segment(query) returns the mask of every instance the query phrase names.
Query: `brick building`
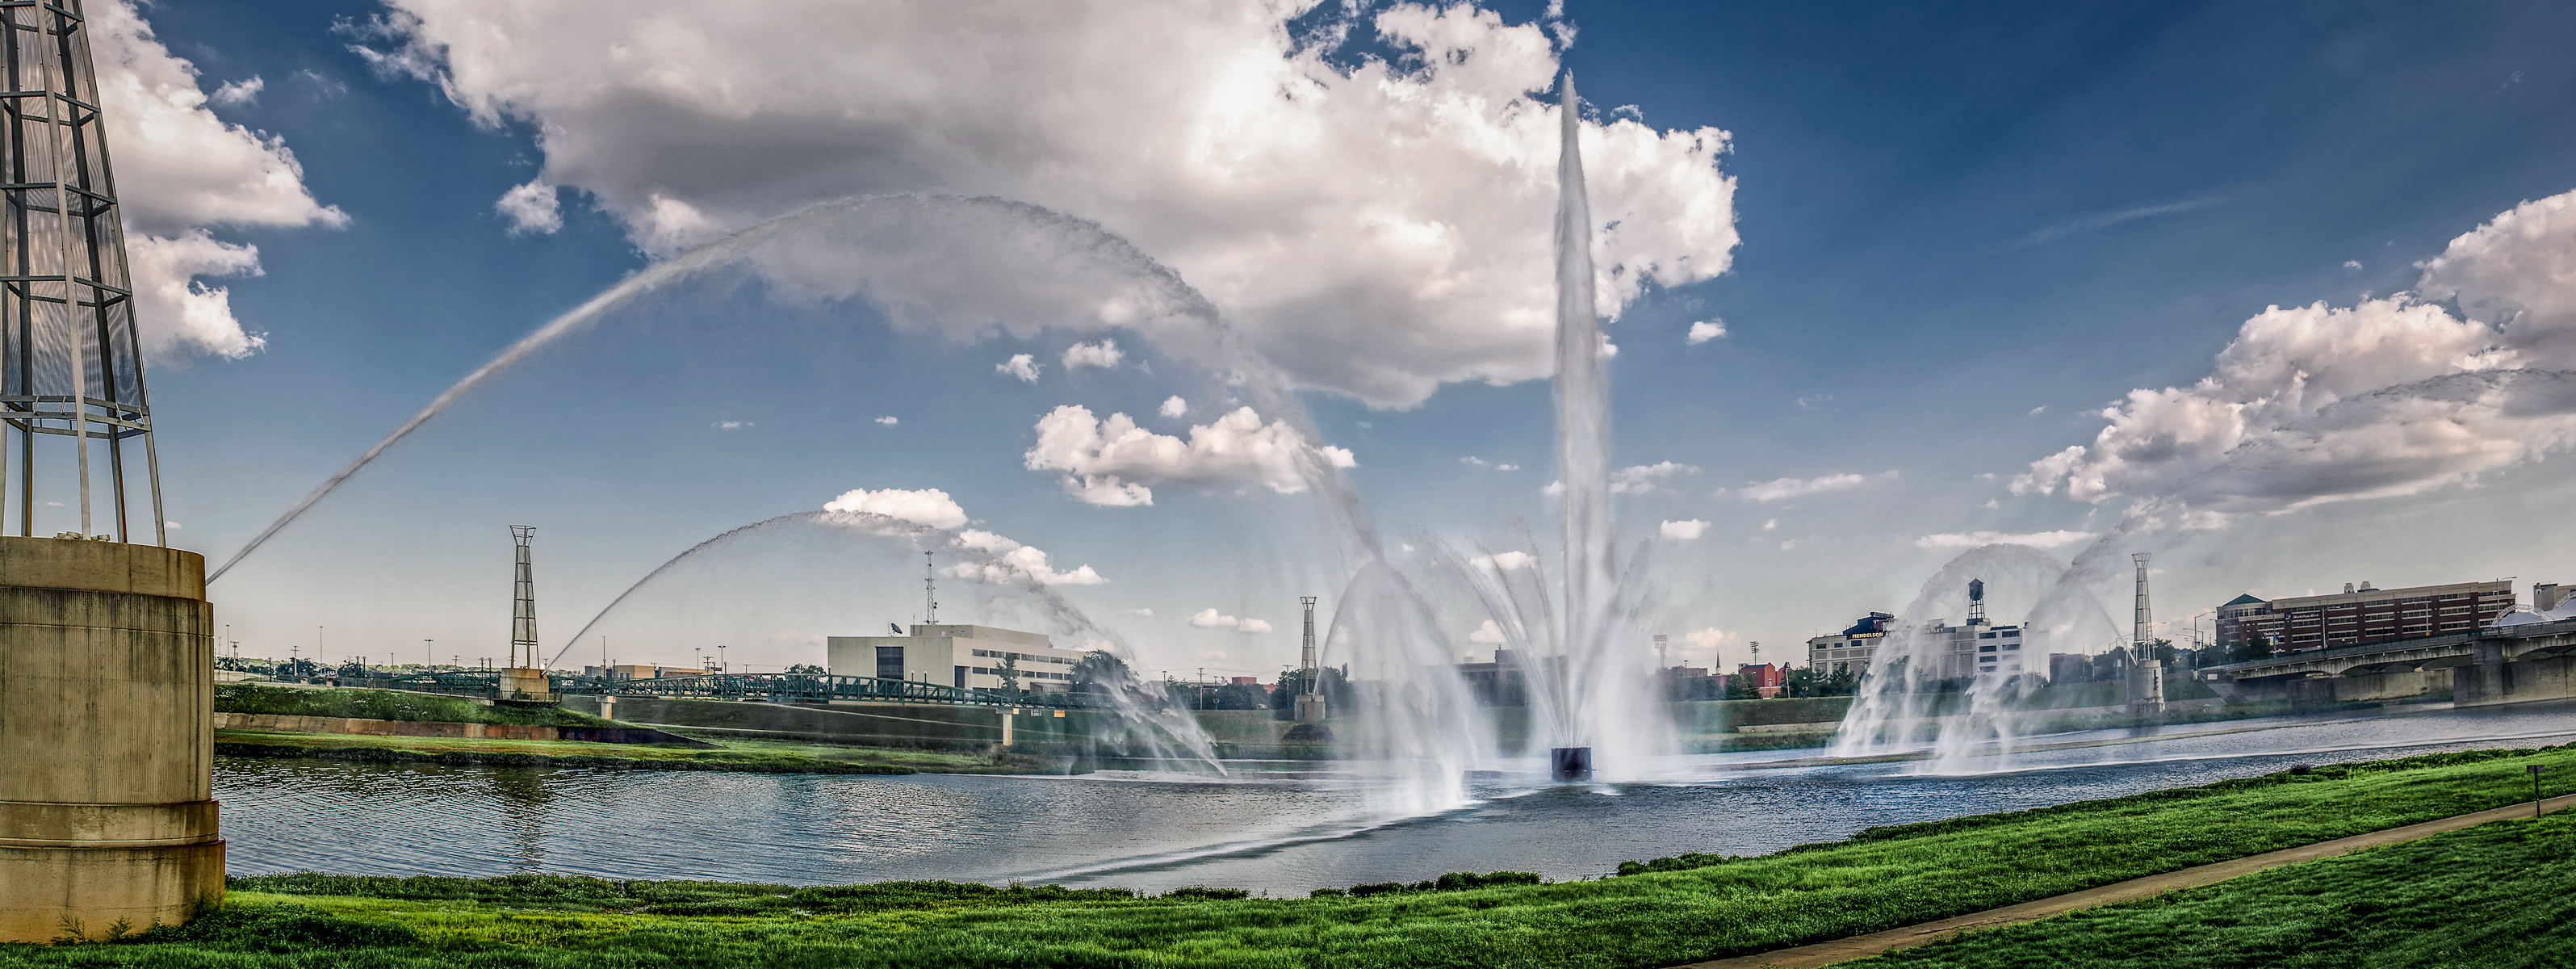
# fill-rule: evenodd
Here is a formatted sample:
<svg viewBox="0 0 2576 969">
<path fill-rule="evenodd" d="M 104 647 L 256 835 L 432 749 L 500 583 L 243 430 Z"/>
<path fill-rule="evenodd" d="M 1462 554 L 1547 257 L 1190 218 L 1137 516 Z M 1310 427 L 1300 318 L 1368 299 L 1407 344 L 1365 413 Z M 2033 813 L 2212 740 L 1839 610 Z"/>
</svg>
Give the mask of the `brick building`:
<svg viewBox="0 0 2576 969">
<path fill-rule="evenodd" d="M 2217 636 L 2219 643 L 2241 642 L 2258 634 L 2267 638 L 2278 651 L 2302 651 L 2464 631 L 2490 623 L 2516 604 L 2511 579 L 2377 590 L 2370 583 L 2348 584 L 2340 594 L 2262 600 L 2247 593 L 2217 608 Z"/>
</svg>

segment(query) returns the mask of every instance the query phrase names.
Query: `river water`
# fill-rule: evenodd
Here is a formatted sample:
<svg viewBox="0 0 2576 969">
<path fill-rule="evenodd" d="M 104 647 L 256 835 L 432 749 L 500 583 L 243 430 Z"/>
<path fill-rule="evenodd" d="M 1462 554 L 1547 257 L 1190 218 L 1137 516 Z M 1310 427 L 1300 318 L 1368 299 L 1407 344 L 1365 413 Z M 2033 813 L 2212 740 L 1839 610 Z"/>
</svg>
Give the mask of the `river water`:
<svg viewBox="0 0 2576 969">
<path fill-rule="evenodd" d="M 2274 772 L 2297 762 L 2320 764 L 2481 747 L 2550 745 L 2576 739 L 2576 703 L 2455 711 L 2439 706 L 2374 717 L 2312 716 L 2048 736 L 2031 742 L 2083 746 L 1998 757 L 1975 773 L 1930 774 L 1921 762 L 1763 767 L 1810 751 L 1677 758 L 1657 782 L 1553 787 L 1515 778 L 1539 764 L 1501 764 L 1500 778 L 1471 783 L 1473 803 L 1425 817 L 1384 817 L 1371 812 L 1378 786 L 1364 764 L 1321 775 L 1242 763 L 1232 777 L 1124 772 L 1057 778 L 964 775 L 834 776 L 455 767 L 217 758 L 214 775 L 234 874 L 314 870 L 340 873 L 489 875 L 530 872 L 819 884 L 905 879 L 1054 882 L 1158 891 L 1185 885 L 1237 887 L 1296 897 L 1315 887 L 1429 878 L 1448 871 L 1528 870 L 1559 880 L 1608 873 L 1619 862 L 1696 851 L 1744 855 L 1844 837 L 1867 827 L 2057 804 Z"/>
</svg>

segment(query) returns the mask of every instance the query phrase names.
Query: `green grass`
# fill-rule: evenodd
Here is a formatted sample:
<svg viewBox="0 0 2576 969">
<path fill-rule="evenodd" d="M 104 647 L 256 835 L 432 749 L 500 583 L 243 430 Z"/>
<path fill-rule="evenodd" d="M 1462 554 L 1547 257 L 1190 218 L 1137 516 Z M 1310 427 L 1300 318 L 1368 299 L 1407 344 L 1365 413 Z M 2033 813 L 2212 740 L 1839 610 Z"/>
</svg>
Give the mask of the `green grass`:
<svg viewBox="0 0 2576 969">
<path fill-rule="evenodd" d="M 2535 967 L 2576 965 L 2576 835 L 2576 818 L 2564 812 L 2541 820 L 2504 822 L 2303 865 L 2286 867 L 2144 901 L 2094 909 L 1848 964 L 1855 969 L 1994 969 L 1998 967 L 2122 969 L 2187 965 L 2204 969 L 2316 969 L 2350 967 L 2381 969 L 2448 966 Z"/>
<path fill-rule="evenodd" d="M 407 721 L 582 727 L 612 726 L 612 721 L 552 706 L 481 705 L 467 698 L 389 690 L 354 688 L 293 688 L 241 683 L 215 686 L 215 712 Z"/>
<path fill-rule="evenodd" d="M 2445 754 L 2249 779 L 2051 808 L 1875 829 L 1849 840 L 1749 858 L 1686 856 L 1636 864 L 1632 876 L 1564 883 L 1307 899 L 1135 898 L 1112 892 L 1053 895 L 926 882 L 810 889 L 695 882 L 621 882 L 592 879 L 367 879 L 302 876 L 236 880 L 232 906 L 190 926 L 111 945 L 0 948 L 0 965 L 319 966 L 842 966 L 1579 967 L 1658 966 L 1752 952 L 1923 922 L 2180 868 L 2508 804 L 2529 796 L 2525 764 L 2545 763 L 2555 778 L 2576 767 L 2576 747 Z M 2460 908 L 2450 918 L 2503 926 L 2522 916 L 2509 910 Z M 2360 900 L 2388 890 L 2365 879 L 2347 891 Z"/>
</svg>

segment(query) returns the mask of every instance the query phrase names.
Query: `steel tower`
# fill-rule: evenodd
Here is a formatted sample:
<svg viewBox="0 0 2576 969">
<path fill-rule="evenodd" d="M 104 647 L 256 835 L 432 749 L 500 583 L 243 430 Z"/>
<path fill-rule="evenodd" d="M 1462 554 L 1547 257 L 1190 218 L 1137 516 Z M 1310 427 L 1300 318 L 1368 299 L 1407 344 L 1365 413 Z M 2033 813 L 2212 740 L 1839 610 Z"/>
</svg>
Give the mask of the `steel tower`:
<svg viewBox="0 0 2576 969">
<path fill-rule="evenodd" d="M 15 431 L 17 468 L 6 469 L 8 442 L 0 439 L 0 506 L 15 498 L 18 535 L 35 535 L 40 459 L 48 470 L 47 494 L 64 485 L 59 466 L 75 470 L 79 536 L 136 541 L 129 510 L 128 440 L 141 438 L 143 482 L 151 503 L 151 540 L 167 545 L 128 265 L 81 0 L 50 0 L 44 3 L 0 2 L 0 23 L 8 27 L 9 40 L 0 50 L 0 210 L 0 262 L 0 438 Z M 113 533 L 97 534 L 93 522 L 96 504 L 113 515 Z M 39 434 L 58 438 L 39 448 Z M 104 494 L 93 485 L 104 476 Z"/>
<path fill-rule="evenodd" d="M 514 608 L 510 658 L 507 665 L 511 668 L 520 668 L 522 651 L 526 657 L 526 666 L 533 667 L 538 646 L 537 625 L 534 601 L 531 544 L 534 530 L 532 526 L 512 525 L 511 529 L 516 545 L 514 592 Z"/>
</svg>

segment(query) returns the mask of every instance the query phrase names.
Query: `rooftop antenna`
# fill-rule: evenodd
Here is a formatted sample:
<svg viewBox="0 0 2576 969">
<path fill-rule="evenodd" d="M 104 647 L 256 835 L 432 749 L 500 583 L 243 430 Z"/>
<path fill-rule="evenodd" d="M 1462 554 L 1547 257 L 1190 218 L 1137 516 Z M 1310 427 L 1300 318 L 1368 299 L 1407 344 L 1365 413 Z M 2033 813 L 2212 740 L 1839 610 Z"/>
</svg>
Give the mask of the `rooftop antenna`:
<svg viewBox="0 0 2576 969">
<path fill-rule="evenodd" d="M 511 529 L 516 547 L 514 594 L 510 666 L 519 669 L 522 650 L 529 665 L 533 665 L 538 645 L 533 588 L 533 577 L 530 545 L 534 531 L 533 526 L 513 525 Z"/>
<path fill-rule="evenodd" d="M 1982 579 L 1972 579 L 1968 585 L 1969 606 L 1967 624 L 1973 626 L 1987 623 L 1984 595 L 1985 586 Z"/>
<path fill-rule="evenodd" d="M 935 567 L 933 550 L 925 550 L 925 600 L 926 604 L 925 625 L 937 625 L 937 613 L 938 603 L 935 597 Z"/>
</svg>

